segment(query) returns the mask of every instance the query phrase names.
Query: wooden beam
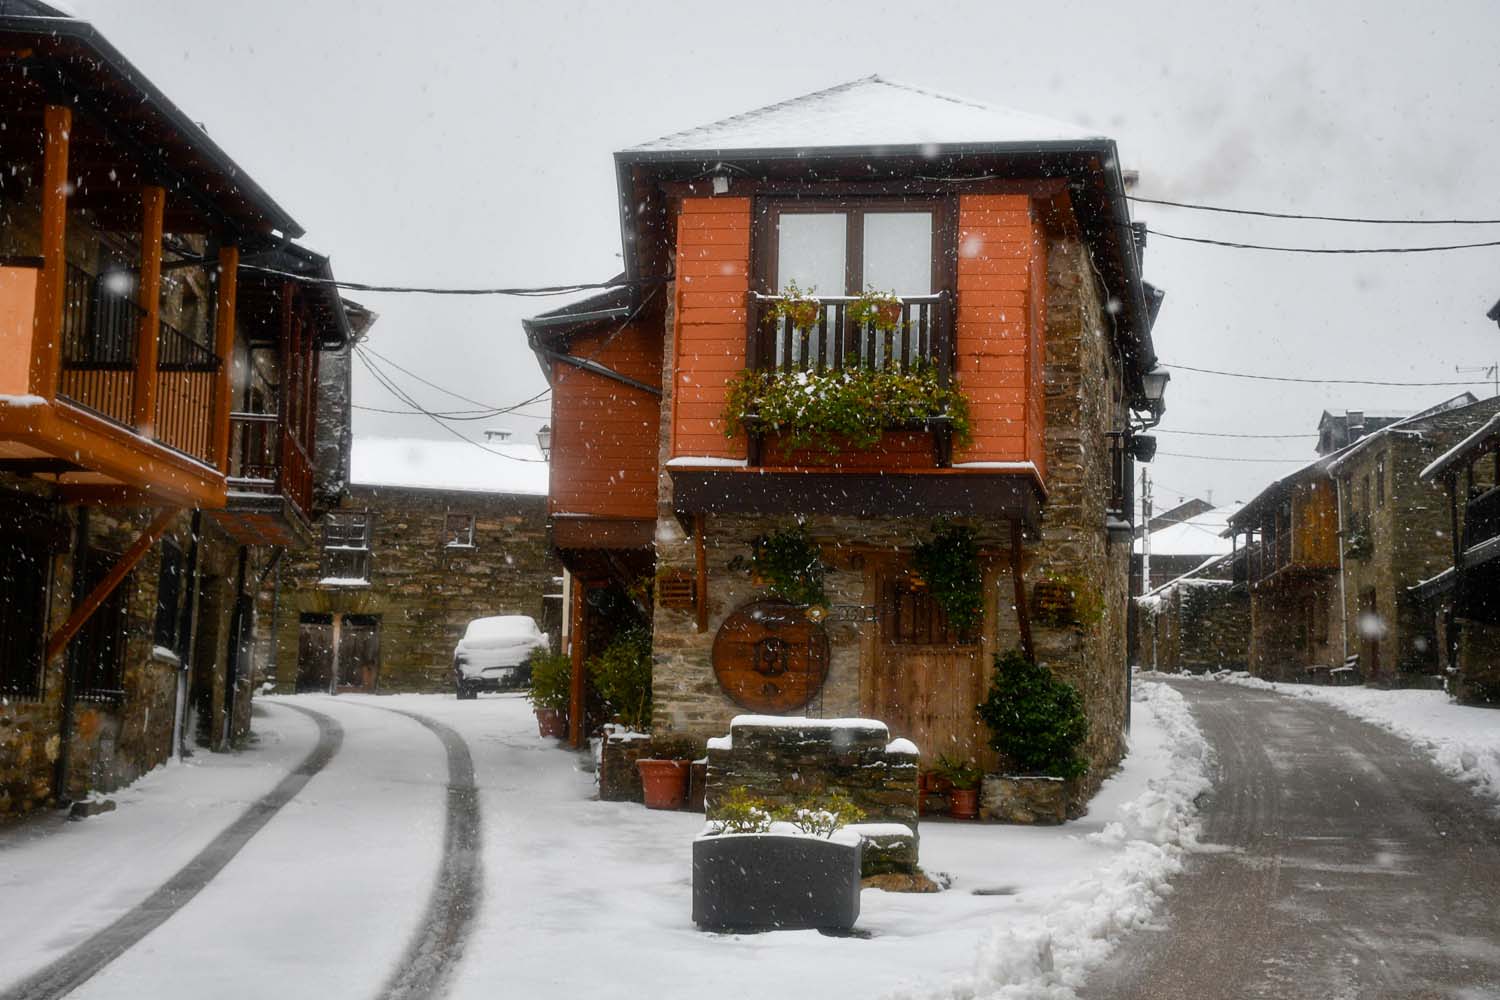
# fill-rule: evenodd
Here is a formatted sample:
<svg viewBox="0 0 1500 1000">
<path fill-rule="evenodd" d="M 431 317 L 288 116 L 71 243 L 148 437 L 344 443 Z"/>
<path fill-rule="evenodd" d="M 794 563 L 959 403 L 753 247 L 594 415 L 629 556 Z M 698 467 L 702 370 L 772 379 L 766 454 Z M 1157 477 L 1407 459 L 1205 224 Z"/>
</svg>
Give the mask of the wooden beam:
<svg viewBox="0 0 1500 1000">
<path fill-rule="evenodd" d="M 49 399 L 55 398 L 59 373 L 66 269 L 65 249 L 67 204 L 69 135 L 72 127 L 72 111 L 66 106 L 48 105 L 45 110 L 43 166 L 41 193 L 41 254 L 44 263 L 37 286 L 30 369 L 31 393 Z"/>
<path fill-rule="evenodd" d="M 1035 655 L 1030 623 L 1022 561 L 1022 527 L 1019 519 L 1012 519 L 1011 524 L 1010 562 L 1014 587 L 1014 597 L 1022 651 L 1027 658 L 1034 661 Z"/>
<path fill-rule="evenodd" d="M 232 404 L 232 359 L 235 331 L 235 317 L 239 260 L 239 247 L 228 245 L 219 249 L 218 288 L 215 311 L 215 350 L 220 366 L 214 395 L 212 433 L 214 463 L 221 472 L 227 474 L 229 466 L 230 418 Z"/>
<path fill-rule="evenodd" d="M 110 571 L 73 611 L 65 622 L 49 640 L 46 647 L 44 663 L 49 662 L 59 654 L 84 626 L 92 615 L 113 592 L 146 553 L 169 528 L 179 512 L 177 508 L 164 508 L 159 510 L 156 516 Z"/>
<path fill-rule="evenodd" d="M 158 356 L 165 191 L 157 185 L 142 188 L 141 244 L 137 299 L 141 314 L 140 326 L 137 336 L 132 424 L 142 436 L 154 437 L 158 380 Z"/>
<path fill-rule="evenodd" d="M 705 534 L 705 515 L 701 512 L 694 515 L 695 567 L 695 602 L 697 631 L 702 634 L 708 630 L 708 579 Z"/>
<path fill-rule="evenodd" d="M 568 718 L 570 745 L 580 749 L 584 743 L 585 682 L 584 670 L 586 601 L 587 583 L 574 576 L 571 591 L 572 601 L 570 631 L 570 650 L 571 666 L 569 711 Z"/>
</svg>

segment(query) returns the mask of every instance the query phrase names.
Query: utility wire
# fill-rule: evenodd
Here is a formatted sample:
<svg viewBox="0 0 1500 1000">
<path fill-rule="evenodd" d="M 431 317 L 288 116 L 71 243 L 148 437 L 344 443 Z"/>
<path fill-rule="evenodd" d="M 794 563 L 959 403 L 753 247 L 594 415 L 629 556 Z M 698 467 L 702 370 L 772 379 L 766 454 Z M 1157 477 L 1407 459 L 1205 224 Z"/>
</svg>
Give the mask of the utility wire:
<svg viewBox="0 0 1500 1000">
<path fill-rule="evenodd" d="M 1402 381 L 1359 379 L 1337 379 L 1263 375 L 1204 368 L 1163 362 L 1161 366 L 1169 369 L 1262 381 L 1336 385 L 1357 385 L 1391 387 L 1450 387 L 1484 385 L 1492 385 L 1492 380 L 1472 381 Z"/>
<path fill-rule="evenodd" d="M 546 459 L 531 459 L 505 453 L 489 447 L 464 435 L 424 408 L 380 372 L 365 354 L 363 348 L 356 346 L 354 353 L 370 372 L 384 387 L 401 401 L 430 417 L 437 425 L 459 440 L 488 453 L 508 460 L 532 464 L 546 464 Z"/>
<path fill-rule="evenodd" d="M 355 291 L 463 296 L 483 296 L 498 295 L 532 297 L 540 297 L 569 294 L 581 291 L 633 287 L 659 286 L 670 281 L 671 277 L 653 277 L 631 280 L 530 287 L 444 287 L 381 285 L 326 278 L 251 264 L 242 264 L 241 268 L 307 283 Z"/>
<path fill-rule="evenodd" d="M 535 400 L 536 396 L 531 400 L 509 406 L 495 406 L 463 395 L 429 380 L 397 363 L 367 345 L 362 345 L 364 350 L 387 365 L 409 376 L 419 382 L 454 398 L 482 407 L 484 411 L 450 411 L 456 413 L 476 413 L 485 412 L 495 416 L 510 412 Z M 479 417 L 454 418 L 457 419 L 483 419 Z M 541 394 L 550 393 L 550 388 Z"/>
<path fill-rule="evenodd" d="M 1215 461 L 1257 463 L 1293 463 L 1306 464 L 1312 460 L 1304 457 L 1298 458 L 1278 458 L 1205 455 L 1157 451 L 1155 455 L 1192 459 Z"/>
<path fill-rule="evenodd" d="M 492 411 L 427 411 L 411 409 L 398 409 L 351 404 L 351 408 L 360 411 L 392 415 L 412 415 L 435 416 L 444 420 L 460 422 L 493 420 L 498 414 Z M 521 416 L 537 419 L 546 419 L 546 414 L 507 410 Z"/>
<path fill-rule="evenodd" d="M 1173 234 L 1147 227 L 1146 231 L 1152 235 L 1168 239 L 1193 243 L 1230 248 L 1304 254 L 1337 255 L 1412 254 L 1492 247 L 1500 247 L 1500 240 L 1472 243 L 1410 247 L 1319 248 L 1258 244 Z"/>
<path fill-rule="evenodd" d="M 1387 225 L 1500 225 L 1500 219 L 1455 219 L 1373 218 L 1307 214 L 1245 209 L 1190 203 L 1131 195 L 1126 195 L 1127 200 L 1141 203 L 1166 206 L 1199 211 L 1280 219 Z"/>
<path fill-rule="evenodd" d="M 1262 434 L 1219 432 L 1209 432 L 1182 430 L 1170 430 L 1157 427 L 1149 433 L 1209 437 L 1249 439 L 1298 439 L 1315 438 L 1319 435 L 1312 433 L 1276 434 Z"/>
</svg>

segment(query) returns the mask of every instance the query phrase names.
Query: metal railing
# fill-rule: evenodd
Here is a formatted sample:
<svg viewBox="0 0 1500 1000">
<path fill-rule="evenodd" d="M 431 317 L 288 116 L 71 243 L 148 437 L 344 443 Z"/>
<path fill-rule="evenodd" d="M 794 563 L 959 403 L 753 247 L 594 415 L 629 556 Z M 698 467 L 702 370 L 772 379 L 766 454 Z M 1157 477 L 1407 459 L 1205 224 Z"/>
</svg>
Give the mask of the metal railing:
<svg viewBox="0 0 1500 1000">
<path fill-rule="evenodd" d="M 61 336 L 61 357 L 58 391 L 64 398 L 127 427 L 132 419 L 136 361 L 136 344 L 144 314 L 129 289 L 111 289 L 112 275 L 95 276 L 70 263 L 66 265 Z"/>
<path fill-rule="evenodd" d="M 942 293 L 900 298 L 900 320 L 890 329 L 878 329 L 874 322 L 856 323 L 849 316 L 849 307 L 859 299 L 852 296 L 821 296 L 816 299 L 820 306 L 817 323 L 806 329 L 797 329 L 787 317 L 777 315 L 776 306 L 784 297 L 753 294 L 750 300 L 752 335 L 750 367 L 765 371 L 834 371 L 850 368 L 909 370 L 923 364 L 934 366 L 943 385 L 950 380 L 953 368 L 954 347 L 948 295 Z"/>
</svg>

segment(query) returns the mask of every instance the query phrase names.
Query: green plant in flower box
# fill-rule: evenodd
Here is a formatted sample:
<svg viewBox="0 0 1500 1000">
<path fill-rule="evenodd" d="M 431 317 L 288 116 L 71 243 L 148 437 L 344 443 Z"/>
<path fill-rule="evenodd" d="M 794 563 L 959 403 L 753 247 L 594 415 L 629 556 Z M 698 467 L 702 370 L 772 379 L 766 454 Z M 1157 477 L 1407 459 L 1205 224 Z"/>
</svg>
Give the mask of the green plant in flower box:
<svg viewBox="0 0 1500 1000">
<path fill-rule="evenodd" d="M 823 312 L 823 304 L 813 295 L 814 289 L 803 290 L 794 282 L 790 282 L 774 301 L 769 314 L 777 321 L 785 320 L 797 331 L 810 331 L 816 327 Z"/>
<path fill-rule="evenodd" d="M 946 418 L 960 446 L 970 439 L 970 424 L 967 400 L 956 387 L 941 385 L 934 367 L 920 363 L 909 370 L 856 367 L 825 371 L 741 371 L 730 380 L 723 417 L 726 436 L 734 437 L 744 430 L 746 417 L 756 417 L 761 431 L 779 432 L 789 448 L 817 448 L 831 454 L 848 447 L 859 451 L 878 445 L 886 428 L 923 426 L 937 418 Z"/>
<path fill-rule="evenodd" d="M 846 316 L 849 322 L 858 327 L 872 326 L 878 332 L 890 332 L 899 329 L 902 324 L 902 304 L 900 298 L 893 292 L 882 292 L 869 289 L 848 305 Z"/>
</svg>

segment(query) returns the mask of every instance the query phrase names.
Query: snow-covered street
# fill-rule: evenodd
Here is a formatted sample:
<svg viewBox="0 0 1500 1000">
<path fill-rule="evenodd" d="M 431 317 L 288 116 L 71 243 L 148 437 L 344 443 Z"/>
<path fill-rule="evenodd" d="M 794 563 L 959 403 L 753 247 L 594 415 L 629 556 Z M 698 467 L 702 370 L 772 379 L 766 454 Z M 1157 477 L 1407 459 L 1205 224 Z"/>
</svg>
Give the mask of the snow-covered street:
<svg viewBox="0 0 1500 1000">
<path fill-rule="evenodd" d="M 1179 694 L 1162 684 L 1138 685 L 1131 754 L 1081 821 L 1050 829 L 924 821 L 922 864 L 950 888 L 928 896 L 865 891 L 857 937 L 835 939 L 812 932 L 711 936 L 690 922 L 689 842 L 702 826 L 702 816 L 596 801 L 582 759 L 538 737 L 529 704 L 513 694 L 460 702 L 448 696 L 262 698 L 255 749 L 234 756 L 206 755 L 160 769 L 119 796 L 120 810 L 79 824 L 30 824 L 5 834 L 0 961 L 5 988 L 87 946 L 92 935 L 133 911 L 312 751 L 318 727 L 296 707 L 328 716 L 343 728 L 343 743 L 328 763 L 192 899 L 71 994 L 83 997 L 360 997 L 404 995 L 396 976 L 422 929 L 443 864 L 451 760 L 439 735 L 405 712 L 453 729 L 471 753 L 480 812 L 479 888 L 443 904 L 479 908 L 465 940 L 447 940 L 436 957 L 454 997 L 567 996 L 610 982 L 622 995 L 759 997 L 1038 995 L 1079 984 L 1126 930 L 1150 921 L 1198 828 L 1192 800 L 1206 785 L 1203 744 Z"/>
</svg>

